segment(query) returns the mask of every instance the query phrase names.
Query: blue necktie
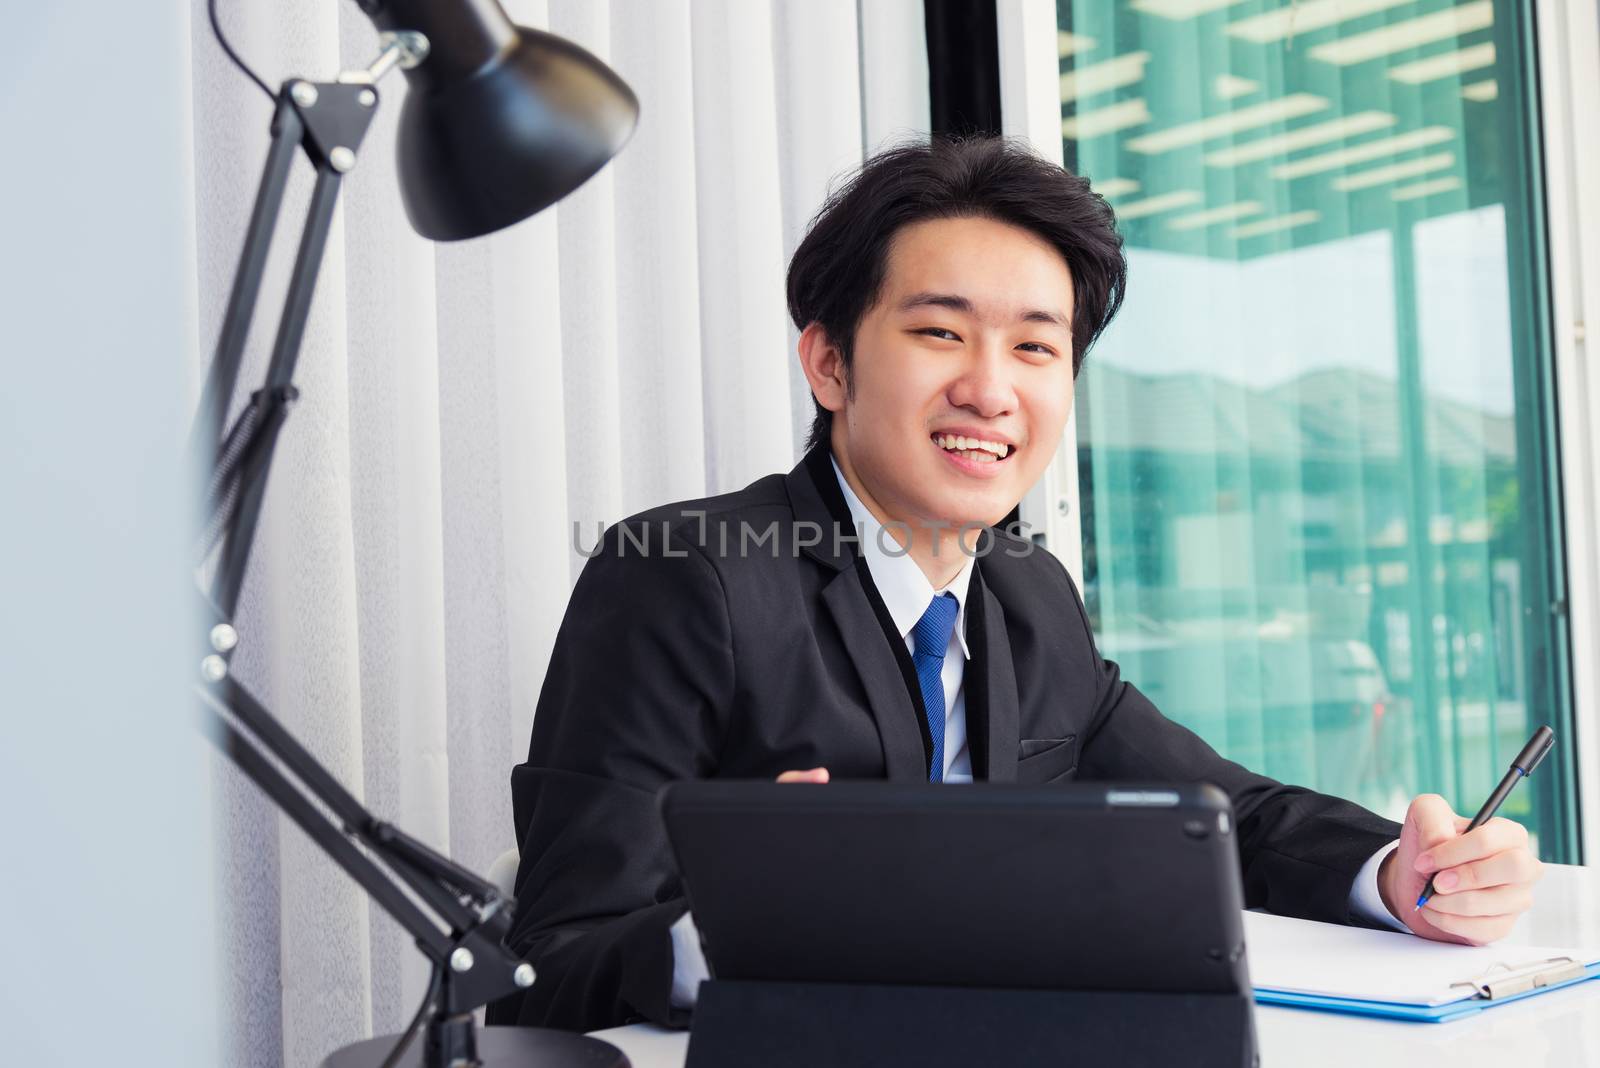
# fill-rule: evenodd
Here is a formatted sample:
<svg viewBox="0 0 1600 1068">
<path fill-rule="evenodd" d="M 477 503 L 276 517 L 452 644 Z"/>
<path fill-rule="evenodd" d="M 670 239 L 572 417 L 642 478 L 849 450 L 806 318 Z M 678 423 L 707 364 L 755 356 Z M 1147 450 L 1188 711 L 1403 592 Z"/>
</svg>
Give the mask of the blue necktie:
<svg viewBox="0 0 1600 1068">
<path fill-rule="evenodd" d="M 944 767 L 944 734 L 946 715 L 944 690 L 941 675 L 959 606 L 954 596 L 946 593 L 934 597 L 929 607 L 912 629 L 913 661 L 922 695 L 932 742 L 933 753 L 929 773 L 929 782 L 942 782 Z"/>
</svg>

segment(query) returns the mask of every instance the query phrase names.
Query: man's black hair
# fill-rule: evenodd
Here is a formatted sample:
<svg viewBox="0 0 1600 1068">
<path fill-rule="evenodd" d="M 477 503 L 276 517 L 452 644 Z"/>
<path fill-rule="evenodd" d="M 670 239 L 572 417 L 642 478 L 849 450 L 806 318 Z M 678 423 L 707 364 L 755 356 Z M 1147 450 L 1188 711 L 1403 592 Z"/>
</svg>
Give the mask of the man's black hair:
<svg viewBox="0 0 1600 1068">
<path fill-rule="evenodd" d="M 1017 142 L 996 137 L 934 138 L 930 142 L 902 145 L 872 156 L 847 183 L 829 196 L 791 260 L 786 280 L 790 314 L 798 330 L 818 322 L 840 351 L 847 376 L 852 365 L 855 333 L 863 316 L 878 300 L 885 277 L 890 241 L 904 226 L 931 219 L 984 217 L 1028 230 L 1056 248 L 1069 267 L 1074 289 L 1072 321 L 1074 378 L 1090 346 L 1117 313 L 1125 293 L 1126 265 L 1112 210 L 1087 182 Z M 814 401 L 816 409 L 807 448 L 829 439 L 833 414 Z"/>
</svg>

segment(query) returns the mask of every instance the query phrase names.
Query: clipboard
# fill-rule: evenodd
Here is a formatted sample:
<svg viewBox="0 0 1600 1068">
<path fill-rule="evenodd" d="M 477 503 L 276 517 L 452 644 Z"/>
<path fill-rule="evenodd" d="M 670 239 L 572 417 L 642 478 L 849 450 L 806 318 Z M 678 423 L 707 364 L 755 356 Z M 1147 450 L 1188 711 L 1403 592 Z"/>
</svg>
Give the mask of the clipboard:
<svg viewBox="0 0 1600 1068">
<path fill-rule="evenodd" d="M 1248 913 L 1246 927 L 1256 1003 L 1420 1022 L 1445 1023 L 1501 1005 L 1600 977 L 1600 951 L 1509 945 L 1470 947 L 1428 942 L 1407 933 L 1368 930 Z"/>
<path fill-rule="evenodd" d="M 1257 987 L 1254 992 L 1257 1004 L 1283 1005 L 1323 1011 L 1434 1023 L 1447 1022 L 1479 1013 L 1485 1009 L 1600 977 L 1600 963 L 1586 966 L 1571 957 L 1559 957 L 1520 966 L 1500 964 L 1493 975 L 1487 974 L 1461 981 L 1460 985 L 1474 989 L 1461 1000 L 1433 1006 L 1305 994 Z"/>
</svg>

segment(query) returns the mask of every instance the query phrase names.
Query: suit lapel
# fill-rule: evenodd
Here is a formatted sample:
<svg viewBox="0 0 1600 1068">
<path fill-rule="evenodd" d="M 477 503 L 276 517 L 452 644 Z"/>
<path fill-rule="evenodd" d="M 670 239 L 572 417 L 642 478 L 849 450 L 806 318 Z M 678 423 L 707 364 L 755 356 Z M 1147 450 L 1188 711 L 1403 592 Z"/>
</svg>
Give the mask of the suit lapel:
<svg viewBox="0 0 1600 1068">
<path fill-rule="evenodd" d="M 839 572 L 823 590 L 823 599 L 843 637 L 844 644 L 861 680 L 881 738 L 888 780 L 895 781 L 927 781 L 928 772 L 924 745 L 919 726 L 919 713 L 912 701 L 901 667 L 863 587 L 858 567 L 851 567 Z"/>
<path fill-rule="evenodd" d="M 846 650 L 860 678 L 880 736 L 888 778 L 897 781 L 927 781 L 927 751 L 922 735 L 926 728 L 910 690 L 907 680 L 907 664 L 902 664 L 889 640 L 888 630 L 872 600 L 854 542 L 830 536 L 835 524 L 851 535 L 855 534 L 850 513 L 835 476 L 829 449 L 824 445 L 812 449 L 788 475 L 785 482 L 796 521 L 814 522 L 825 533 L 818 544 L 805 547 L 804 553 L 835 574 L 826 581 L 822 595 L 824 605 L 841 632 Z"/>
<path fill-rule="evenodd" d="M 975 570 L 969 600 L 968 635 L 973 654 L 964 683 L 967 699 L 969 743 L 973 758 L 974 777 L 996 782 L 1015 782 L 1020 725 L 1020 706 L 1004 613 L 999 602 L 983 580 L 981 561 Z"/>
<path fill-rule="evenodd" d="M 907 654 L 903 665 L 889 639 L 890 625 L 880 618 L 864 582 L 858 552 L 825 533 L 820 543 L 803 551 L 835 574 L 824 586 L 822 600 L 841 632 L 847 651 L 860 677 L 880 735 L 888 778 L 895 781 L 926 781 L 928 753 L 922 709 L 911 694 L 916 685 Z M 972 752 L 974 777 L 1003 782 L 1015 781 L 1020 717 L 1016 681 L 1004 613 L 999 602 L 983 580 L 980 560 L 969 591 L 968 639 L 973 653 L 963 685 L 967 703 L 969 746 Z M 816 522 L 826 533 L 836 523 L 853 532 L 849 510 L 837 482 L 827 446 L 814 447 L 787 476 L 786 483 L 795 519 Z"/>
</svg>

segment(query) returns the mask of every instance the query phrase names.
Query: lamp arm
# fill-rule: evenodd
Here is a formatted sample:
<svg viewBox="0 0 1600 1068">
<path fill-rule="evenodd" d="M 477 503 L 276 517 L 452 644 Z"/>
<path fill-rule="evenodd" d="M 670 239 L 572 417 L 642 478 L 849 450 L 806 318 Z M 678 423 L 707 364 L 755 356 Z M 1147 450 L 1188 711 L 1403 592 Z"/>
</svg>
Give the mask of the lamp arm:
<svg viewBox="0 0 1600 1068">
<path fill-rule="evenodd" d="M 211 648 L 201 664 L 204 728 L 214 743 L 416 940 L 419 947 L 442 968 L 439 1011 L 451 1015 L 450 1032 L 470 1031 L 470 1010 L 533 984 L 533 969 L 503 945 L 514 903 L 484 880 L 374 816 L 229 672 L 229 659 L 239 640 L 232 623 L 259 517 L 275 446 L 296 392 L 292 382 L 341 185 L 377 105 L 376 91 L 364 80 L 315 83 L 291 79 L 280 90 L 272 127 L 272 141 L 190 446 L 211 468 L 206 492 L 211 515 L 198 545 L 202 561 L 220 546 L 204 617 L 210 625 Z M 228 434 L 218 437 L 233 392 L 295 148 L 310 156 L 316 177 L 265 381 Z M 373 66 L 394 66 L 393 56 Z"/>
<path fill-rule="evenodd" d="M 258 426 L 266 436 L 254 463 L 247 469 L 252 477 L 244 483 L 233 514 L 212 589 L 212 597 L 225 616 L 231 618 L 235 612 L 266 489 L 267 473 L 283 421 L 282 405 L 292 396 L 292 382 L 342 179 L 341 173 L 326 161 L 319 162 L 311 201 L 293 269 L 265 382 L 251 403 L 266 406 Z"/>
<path fill-rule="evenodd" d="M 209 468 L 226 419 L 284 193 L 290 169 L 305 130 L 293 106 L 280 94 L 271 125 L 271 142 L 235 274 L 215 353 L 209 370 L 191 440 L 191 455 L 197 471 Z"/>
<path fill-rule="evenodd" d="M 515 902 L 492 892 L 488 904 L 476 909 L 458 897 L 450 882 L 412 861 L 406 851 L 384 841 L 368 841 L 353 831 L 355 826 L 387 826 L 376 820 L 236 682 L 227 678 L 202 689 L 203 727 L 211 741 L 410 935 L 425 954 L 445 970 L 442 1010 L 452 1014 L 465 1013 L 533 984 L 534 970 L 503 944 Z M 282 737 L 270 744 L 254 727 L 268 725 Z M 356 845 L 359 839 L 382 861 L 381 865 Z M 262 750 L 273 753 L 284 766 L 281 770 Z M 317 784 L 332 784 L 325 794 Z"/>
<path fill-rule="evenodd" d="M 355 165 L 357 153 L 379 103 L 378 92 L 362 71 L 328 84 L 290 78 L 279 90 L 271 128 L 272 140 L 190 447 L 196 466 L 213 472 L 209 491 L 213 517 L 202 548 L 207 555 L 220 540 L 221 552 L 210 588 L 212 601 L 225 619 L 234 616 L 264 495 L 267 473 L 288 403 L 294 399 L 293 378 L 344 174 Z M 304 151 L 314 165 L 316 178 L 282 310 L 266 379 L 233 429 L 218 440 L 232 396 L 296 146 Z M 389 42 L 369 71 L 383 72 L 411 54 L 403 43 Z"/>
<path fill-rule="evenodd" d="M 211 704 L 225 708 L 232 718 L 249 731 L 258 748 L 272 754 L 330 814 L 345 835 L 361 841 L 398 870 L 417 877 L 408 879 L 411 889 L 453 930 L 459 932 L 481 924 L 496 912 L 502 897 L 491 886 L 482 900 L 458 892 L 436 868 L 417 861 L 416 850 L 427 848 L 406 838 L 407 846 L 395 846 L 393 828 L 389 837 L 373 833 L 372 828 L 388 826 L 376 820 L 298 740 L 235 678 L 228 676 L 210 684 Z"/>
<path fill-rule="evenodd" d="M 325 852 L 414 937 L 429 956 L 443 962 L 448 956 L 454 941 L 395 885 L 394 880 L 363 852 L 311 802 L 302 789 L 274 765 L 243 732 L 231 724 L 215 702 L 203 696 L 203 728 L 212 742 Z"/>
</svg>

